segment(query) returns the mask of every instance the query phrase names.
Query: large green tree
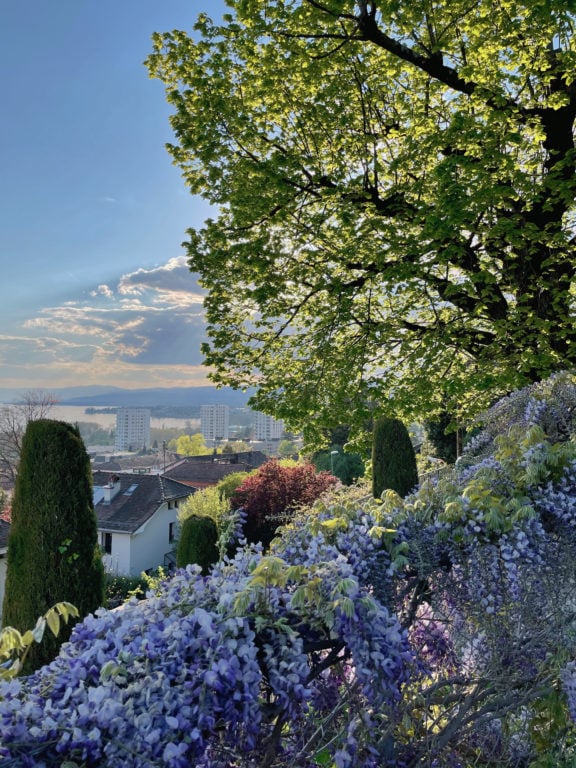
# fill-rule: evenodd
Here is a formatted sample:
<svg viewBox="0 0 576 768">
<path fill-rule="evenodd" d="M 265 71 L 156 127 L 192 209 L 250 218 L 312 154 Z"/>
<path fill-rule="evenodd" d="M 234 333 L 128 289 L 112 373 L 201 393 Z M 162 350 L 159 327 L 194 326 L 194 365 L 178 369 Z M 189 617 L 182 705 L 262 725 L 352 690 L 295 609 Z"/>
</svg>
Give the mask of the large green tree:
<svg viewBox="0 0 576 768">
<path fill-rule="evenodd" d="M 12 506 L 12 518 L 8 544 L 7 573 L 1 624 L 14 627 L 22 632 L 34 627 L 38 618 L 57 602 L 66 601 L 75 605 L 82 617 L 102 606 L 104 599 L 104 573 L 97 541 L 97 523 L 93 505 L 90 462 L 78 430 L 70 424 L 47 419 L 29 421 L 23 438 L 19 466 Z M 35 667 L 51 660 L 71 630 L 67 626 L 56 638 L 46 631 L 42 644 L 31 649 L 30 660 Z"/>
<path fill-rule="evenodd" d="M 573 319 L 576 258 L 574 224 L 576 181 L 573 131 L 576 108 L 575 0 L 373 0 L 229 0 L 230 12 L 219 25 L 200 15 L 192 35 L 181 31 L 155 35 L 148 71 L 165 82 L 177 142 L 168 147 L 190 190 L 215 205 L 218 213 L 199 230 L 189 230 L 190 265 L 209 292 L 205 303 L 210 341 L 204 350 L 217 382 L 257 386 L 256 406 L 286 419 L 293 428 L 340 423 L 363 424 L 371 413 L 390 409 L 405 418 L 448 407 L 452 413 L 481 407 L 496 394 L 576 362 L 576 332 Z"/>
</svg>

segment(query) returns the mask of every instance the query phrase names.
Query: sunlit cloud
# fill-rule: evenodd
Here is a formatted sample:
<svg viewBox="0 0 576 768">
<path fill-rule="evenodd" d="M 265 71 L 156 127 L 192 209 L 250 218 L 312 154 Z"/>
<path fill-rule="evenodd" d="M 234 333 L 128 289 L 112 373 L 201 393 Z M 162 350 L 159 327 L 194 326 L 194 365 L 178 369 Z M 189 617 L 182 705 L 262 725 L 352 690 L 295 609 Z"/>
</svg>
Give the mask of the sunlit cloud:
<svg viewBox="0 0 576 768">
<path fill-rule="evenodd" d="M 108 279 L 93 287 L 87 286 L 80 298 L 71 298 L 56 305 L 45 307 L 21 323 L 21 334 L 0 335 L 0 360 L 3 370 L 3 381 L 26 379 L 26 385 L 21 382 L 14 386 L 26 386 L 37 382 L 42 386 L 60 386 L 59 381 L 88 384 L 101 383 L 133 387 L 150 386 L 188 386 L 207 382 L 207 370 L 202 365 L 200 346 L 205 339 L 205 325 L 202 305 L 203 293 L 188 268 L 184 256 L 150 269 L 141 269 L 122 275 L 116 280 Z"/>
<path fill-rule="evenodd" d="M 108 297 L 113 297 L 113 292 L 106 284 L 101 284 L 94 290 L 89 293 L 93 297 L 100 295 Z"/>
</svg>

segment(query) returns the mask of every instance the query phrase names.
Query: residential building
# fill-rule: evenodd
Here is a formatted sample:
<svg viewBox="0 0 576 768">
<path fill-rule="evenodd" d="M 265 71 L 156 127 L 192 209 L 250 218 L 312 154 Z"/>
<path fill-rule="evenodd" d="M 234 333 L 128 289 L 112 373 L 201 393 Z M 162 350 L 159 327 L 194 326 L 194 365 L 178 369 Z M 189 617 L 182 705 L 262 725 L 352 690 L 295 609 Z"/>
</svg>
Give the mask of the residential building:
<svg viewBox="0 0 576 768">
<path fill-rule="evenodd" d="M 208 445 L 214 445 L 218 443 L 229 439 L 229 406 L 222 404 L 217 405 L 202 405 L 200 408 L 201 428 L 201 432 L 205 440 Z"/>
<path fill-rule="evenodd" d="M 95 471 L 93 475 L 94 493 L 94 507 L 98 522 L 98 533 L 105 567 L 108 572 L 120 575 L 137 576 L 160 566 L 169 567 L 175 563 L 178 507 L 197 489 L 158 474 L 114 473 Z"/>
<path fill-rule="evenodd" d="M 260 441 L 267 442 L 281 439 L 284 432 L 284 420 L 278 420 L 273 417 L 263 413 L 258 412 L 256 413 L 255 436 L 255 440 Z"/>
<path fill-rule="evenodd" d="M 0 518 L 0 628 L 1 626 L 1 619 L 2 607 L 4 596 L 7 568 L 7 557 L 8 539 L 10 526 L 8 522 Z"/>
<path fill-rule="evenodd" d="M 115 451 L 137 451 L 150 445 L 150 410 L 145 408 L 118 408 L 116 416 L 116 426 Z"/>
</svg>

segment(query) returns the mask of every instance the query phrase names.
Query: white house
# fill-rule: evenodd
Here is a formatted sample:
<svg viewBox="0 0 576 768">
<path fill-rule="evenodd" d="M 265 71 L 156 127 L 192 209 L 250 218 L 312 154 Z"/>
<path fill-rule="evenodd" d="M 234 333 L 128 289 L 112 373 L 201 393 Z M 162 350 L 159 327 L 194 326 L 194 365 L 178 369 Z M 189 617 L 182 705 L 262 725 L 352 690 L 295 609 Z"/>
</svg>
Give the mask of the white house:
<svg viewBox="0 0 576 768">
<path fill-rule="evenodd" d="M 6 581 L 7 559 L 7 553 L 9 529 L 9 523 L 0 518 L 0 627 L 1 625 L 1 609 L 3 604 L 5 583 Z"/>
<path fill-rule="evenodd" d="M 106 571 L 119 575 L 136 576 L 161 566 L 172 566 L 175 562 L 175 547 L 178 506 L 197 489 L 160 475 L 129 473 L 114 473 L 94 471 L 94 507 L 98 522 L 98 533 Z"/>
</svg>

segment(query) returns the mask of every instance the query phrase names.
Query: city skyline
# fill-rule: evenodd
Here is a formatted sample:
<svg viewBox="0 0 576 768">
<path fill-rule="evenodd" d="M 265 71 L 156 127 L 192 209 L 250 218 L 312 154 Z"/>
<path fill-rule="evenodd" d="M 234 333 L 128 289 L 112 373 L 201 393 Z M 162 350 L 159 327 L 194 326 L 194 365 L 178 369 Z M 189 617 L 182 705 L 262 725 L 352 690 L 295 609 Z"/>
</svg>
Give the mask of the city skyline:
<svg viewBox="0 0 576 768">
<path fill-rule="evenodd" d="M 18 4 L 13 0 L 1 6 L 0 18 L 6 41 L 0 54 L 4 72 L 4 114 L 0 124 L 3 170 L 0 186 L 0 262 L 3 270 L 0 337 L 0 388 L 47 389 L 86 385 L 111 385 L 125 388 L 182 387 L 208 384 L 199 348 L 204 336 L 201 288 L 189 270 L 182 244 L 188 227 L 200 225 L 211 212 L 206 203 L 188 193 L 164 146 L 172 137 L 168 119 L 170 112 L 161 83 L 150 79 L 143 63 L 152 49 L 151 34 L 177 28 L 190 31 L 199 12 L 205 11 L 218 20 L 225 9 L 224 2 L 169 0 L 160 4 L 152 0 L 102 1 L 97 4 L 61 0 L 56 4 Z"/>
</svg>

